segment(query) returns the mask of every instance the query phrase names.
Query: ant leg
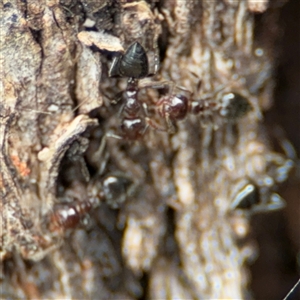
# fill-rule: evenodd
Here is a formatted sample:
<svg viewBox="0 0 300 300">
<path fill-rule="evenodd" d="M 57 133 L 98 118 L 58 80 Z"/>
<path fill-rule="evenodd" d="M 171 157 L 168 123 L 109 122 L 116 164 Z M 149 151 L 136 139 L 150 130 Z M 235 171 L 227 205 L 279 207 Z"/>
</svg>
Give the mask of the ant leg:
<svg viewBox="0 0 300 300">
<path fill-rule="evenodd" d="M 106 107 L 110 106 L 111 104 L 116 105 L 121 102 L 124 96 L 123 95 L 124 92 L 123 91 L 119 91 L 118 93 L 113 96 L 113 98 L 104 92 L 102 90 L 103 100 L 103 101 Z"/>
<path fill-rule="evenodd" d="M 183 94 L 184 95 L 188 98 L 192 97 L 193 93 L 192 93 L 187 89 L 184 87 L 176 85 L 173 81 L 166 80 L 164 81 L 140 81 L 139 88 L 140 89 L 145 89 L 149 88 L 156 89 L 166 89 L 169 91 L 165 94 L 171 95 L 169 96 L 177 94 L 175 91 L 176 90 L 180 92 L 179 94 Z"/>
<path fill-rule="evenodd" d="M 161 126 L 156 122 L 147 117 L 145 118 L 148 126 L 147 127 L 149 126 L 154 129 L 158 131 L 165 132 L 169 131 L 167 130 L 169 129 L 164 128 Z"/>
<path fill-rule="evenodd" d="M 148 73 L 147 77 L 151 77 L 156 75 L 159 69 L 160 65 L 160 59 L 158 51 L 158 49 L 157 48 L 152 51 L 147 52 L 148 60 L 150 63 L 151 61 L 149 69 L 149 73 Z"/>
<path fill-rule="evenodd" d="M 167 80 L 163 81 L 154 81 L 144 80 L 140 80 L 139 83 L 139 89 L 145 89 L 149 88 L 158 89 L 168 89 L 168 91 L 171 95 L 172 94 L 175 88 L 176 84 L 172 81 Z"/>
<path fill-rule="evenodd" d="M 168 115 L 167 113 L 165 116 L 165 119 L 167 126 L 168 129 L 166 130 L 171 134 L 173 134 L 177 131 L 176 130 L 174 123 L 170 117 L 169 113 Z"/>
<path fill-rule="evenodd" d="M 194 93 L 194 94 L 199 92 L 202 86 L 203 82 L 197 74 L 192 71 L 189 71 L 189 73 L 197 79 L 197 83 L 193 93 Z"/>
<path fill-rule="evenodd" d="M 98 171 L 97 172 L 98 175 L 102 175 L 104 172 L 105 168 L 106 168 L 109 156 L 106 150 L 107 141 L 106 140 L 106 135 L 105 135 L 103 136 L 102 137 L 100 143 L 96 151 L 93 152 L 92 159 L 93 165 L 95 165 L 96 166 Z"/>
<path fill-rule="evenodd" d="M 113 61 L 109 70 L 109 77 L 116 77 L 120 76 L 119 71 L 119 65 L 122 58 L 122 57 L 123 56 L 120 55 L 116 56 L 113 60 Z"/>
<path fill-rule="evenodd" d="M 145 135 L 146 132 L 149 127 L 149 125 L 147 119 L 148 119 L 146 116 L 145 121 L 146 119 L 146 124 L 142 133 L 142 136 Z"/>
<path fill-rule="evenodd" d="M 110 103 L 114 104 L 118 104 L 121 100 L 122 102 L 123 97 L 123 93 L 122 91 L 118 93 L 117 93 L 114 100 L 110 100 Z"/>
<path fill-rule="evenodd" d="M 143 181 L 146 176 L 145 172 L 142 167 L 138 164 L 134 163 L 126 154 L 125 152 L 120 149 L 120 144 L 116 142 L 118 141 L 116 140 L 124 140 L 124 137 L 113 134 L 108 133 L 107 135 L 112 138 L 108 140 L 108 148 L 109 154 L 117 168 L 122 172 L 128 174 L 128 177 L 133 179 L 133 181 L 138 183 Z"/>
<path fill-rule="evenodd" d="M 155 53 L 154 62 L 154 74 L 155 74 L 157 73 L 160 66 L 159 58 L 159 54 L 157 53 Z"/>
<path fill-rule="evenodd" d="M 144 135 L 149 127 L 149 126 L 154 129 L 158 131 L 166 131 L 168 130 L 162 127 L 156 122 L 152 120 L 149 116 L 148 107 L 146 103 L 142 103 L 144 104 L 142 106 L 145 117 L 146 125 L 142 135 Z"/>
<path fill-rule="evenodd" d="M 109 133 L 106 133 L 105 137 L 108 138 L 112 138 L 120 140 L 121 140 L 125 139 L 123 137 L 112 132 L 107 132 Z"/>
<path fill-rule="evenodd" d="M 163 127 L 156 122 L 151 119 L 148 117 L 145 118 L 147 126 L 145 129 L 145 132 L 149 125 L 150 126 L 154 129 L 158 131 L 164 132 L 168 132 L 168 133 L 172 134 L 176 132 L 176 127 L 175 129 L 174 121 L 171 119 L 169 114 L 167 114 L 165 115 L 166 127 Z"/>
</svg>

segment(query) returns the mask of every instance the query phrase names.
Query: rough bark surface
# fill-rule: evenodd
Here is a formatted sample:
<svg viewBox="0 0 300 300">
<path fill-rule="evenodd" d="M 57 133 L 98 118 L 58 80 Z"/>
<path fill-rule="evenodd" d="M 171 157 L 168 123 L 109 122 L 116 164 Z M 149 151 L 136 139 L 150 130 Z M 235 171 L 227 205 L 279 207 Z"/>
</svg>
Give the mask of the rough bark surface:
<svg viewBox="0 0 300 300">
<path fill-rule="evenodd" d="M 275 190 L 286 178 L 293 164 L 286 153 L 274 153 L 264 129 L 263 114 L 272 104 L 273 82 L 273 46 L 277 36 L 277 15 L 282 1 L 238 1 L 182 0 L 141 1 L 111 0 L 93 1 L 59 0 L 31 1 L 1 1 L 1 8 L 1 102 L 0 106 L 1 220 L 2 297 L 7 299 L 201 299 L 250 298 L 246 262 L 255 258 L 254 243 L 248 240 L 250 215 L 255 211 L 271 210 L 281 201 Z M 162 132 L 150 127 L 140 139 L 134 141 L 111 136 L 120 133 L 120 120 L 123 114 L 121 101 L 110 101 L 126 88 L 126 78 L 108 78 L 108 70 L 114 56 L 125 51 L 134 41 L 139 41 L 147 51 L 151 71 L 155 70 L 156 56 L 160 54 L 160 68 L 155 75 L 140 81 L 140 87 L 156 82 L 171 82 L 192 92 L 192 98 L 220 102 L 224 95 L 234 91 L 248 99 L 252 109 L 242 118 L 231 120 L 218 116 L 192 115 L 175 124 L 176 133 Z M 123 203 L 114 203 L 114 199 L 99 200 L 104 178 L 111 174 L 130 179 L 133 186 Z M 140 91 L 139 98 L 148 108 L 150 117 L 162 127 L 167 122 L 155 109 L 163 91 L 149 87 Z M 257 188 L 260 201 L 248 210 L 234 209 L 232 203 L 240 189 L 249 184 Z M 75 207 L 79 211 L 78 204 L 83 206 L 79 224 L 71 220 L 71 225 L 61 224 L 57 215 Z"/>
</svg>

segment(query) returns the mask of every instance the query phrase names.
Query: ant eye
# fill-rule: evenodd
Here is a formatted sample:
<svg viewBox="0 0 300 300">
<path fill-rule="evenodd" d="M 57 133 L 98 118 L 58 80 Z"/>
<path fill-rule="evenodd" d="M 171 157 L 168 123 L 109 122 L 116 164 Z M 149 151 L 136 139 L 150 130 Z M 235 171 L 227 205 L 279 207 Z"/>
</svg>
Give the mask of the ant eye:
<svg viewBox="0 0 300 300">
<path fill-rule="evenodd" d="M 237 193 L 231 205 L 232 209 L 250 209 L 255 205 L 259 203 L 259 192 L 257 187 L 252 184 L 247 184 Z"/>
<path fill-rule="evenodd" d="M 249 103 L 248 99 L 239 94 L 235 93 L 228 93 L 223 96 L 222 101 L 222 108 L 220 112 L 220 114 L 226 118 L 226 119 L 234 121 L 244 116 L 248 112 L 250 111 L 251 107 L 250 103 Z"/>
<path fill-rule="evenodd" d="M 132 181 L 125 177 L 119 176 L 109 176 L 103 180 L 103 189 L 105 196 L 106 201 L 108 205 L 109 205 L 113 208 L 118 208 L 120 204 L 122 204 L 126 199 L 129 192 L 130 188 L 132 185 Z"/>
<path fill-rule="evenodd" d="M 149 72 L 148 60 L 147 55 L 142 45 L 137 42 L 136 42 L 130 46 L 127 50 L 123 57 L 119 60 L 118 65 L 120 75 L 124 77 L 138 78 L 142 78 L 147 76 Z"/>
</svg>

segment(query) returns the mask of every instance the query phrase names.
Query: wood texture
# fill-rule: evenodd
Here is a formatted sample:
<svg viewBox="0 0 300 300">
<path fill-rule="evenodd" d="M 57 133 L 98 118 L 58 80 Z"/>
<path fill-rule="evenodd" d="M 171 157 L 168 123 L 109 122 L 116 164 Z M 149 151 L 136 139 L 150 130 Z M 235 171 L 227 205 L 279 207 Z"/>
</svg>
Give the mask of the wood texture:
<svg viewBox="0 0 300 300">
<path fill-rule="evenodd" d="M 232 210 L 232 201 L 240 186 L 249 182 L 258 188 L 261 202 L 258 206 L 260 210 L 269 210 L 270 199 L 274 199 L 278 185 L 285 180 L 293 164 L 284 151 L 277 153 L 273 151 L 264 127 L 263 113 L 272 106 L 274 56 L 273 47 L 277 37 L 277 15 L 282 1 L 190 1 L 173 0 L 147 1 L 104 0 L 100 1 L 49 0 L 45 1 L 5 1 L 1 4 L 1 111 L 0 115 L 1 207 L 1 231 L 2 285 L 5 299 L 23 298 L 78 299 L 246 299 L 251 297 L 248 289 L 249 277 L 245 264 L 256 257 L 255 244 L 249 238 L 249 219 L 253 211 Z M 108 78 L 108 69 L 116 52 L 122 52 L 134 41 L 140 41 L 145 48 L 153 71 L 156 57 L 159 52 L 161 64 L 157 74 L 140 82 L 140 86 L 154 82 L 171 82 L 192 92 L 194 98 L 220 102 L 225 93 L 236 92 L 249 99 L 252 109 L 245 117 L 233 121 L 217 116 L 209 118 L 190 115 L 184 120 L 176 124 L 176 133 L 161 132 L 150 127 L 140 141 L 131 141 L 106 137 L 105 151 L 98 151 L 105 134 L 118 132 L 120 121 L 120 104 L 109 103 L 126 87 L 126 79 Z M 101 179 L 109 173 L 129 177 L 136 187 L 117 210 L 110 209 L 109 203 L 96 203 L 90 213 L 82 216 L 81 224 L 68 230 L 54 230 L 49 221 L 59 204 L 83 203 L 102 190 Z M 141 89 L 139 97 L 150 109 L 150 116 L 160 96 L 158 89 Z M 166 121 L 156 114 L 153 118 L 162 125 Z M 201 79 L 201 89 L 197 88 Z"/>
</svg>

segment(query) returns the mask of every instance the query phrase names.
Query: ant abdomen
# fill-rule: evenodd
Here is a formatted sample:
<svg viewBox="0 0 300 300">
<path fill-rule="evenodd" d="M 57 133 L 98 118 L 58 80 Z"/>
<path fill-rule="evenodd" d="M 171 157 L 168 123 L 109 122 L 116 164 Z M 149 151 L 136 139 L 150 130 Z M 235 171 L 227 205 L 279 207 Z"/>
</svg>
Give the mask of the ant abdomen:
<svg viewBox="0 0 300 300">
<path fill-rule="evenodd" d="M 143 47 L 137 42 L 136 42 L 130 46 L 123 57 L 120 61 L 119 66 L 119 71 L 121 76 L 125 77 L 142 78 L 147 76 L 149 71 L 147 54 L 146 53 Z"/>
<path fill-rule="evenodd" d="M 165 118 L 168 117 L 173 120 L 183 120 L 187 115 L 189 106 L 188 105 L 189 100 L 186 96 L 179 94 L 177 95 L 166 96 L 159 100 L 156 105 L 159 107 L 159 112 L 161 116 Z"/>
<path fill-rule="evenodd" d="M 112 208 L 118 208 L 127 198 L 130 194 L 133 186 L 133 182 L 125 176 L 121 175 L 107 175 L 103 179 L 92 181 L 89 187 L 88 199 L 81 201 L 77 200 L 73 202 L 56 204 L 54 207 L 54 211 L 49 215 L 49 231 L 60 234 L 66 230 L 75 228 L 83 221 L 85 216 L 95 208 L 99 206 L 101 202 L 105 202 Z"/>
<path fill-rule="evenodd" d="M 91 211 L 94 205 L 88 200 L 83 201 L 76 201 L 73 203 L 57 204 L 54 206 L 54 210 L 50 216 L 50 221 L 49 227 L 50 231 L 55 232 L 63 230 L 67 230 L 76 227 L 82 220 L 83 216 Z"/>
<path fill-rule="evenodd" d="M 147 76 L 149 72 L 149 67 L 147 55 L 145 50 L 139 42 L 135 42 L 129 46 L 124 55 L 119 56 L 115 58 L 109 72 L 109 76 L 112 77 L 116 76 L 132 78 L 143 78 Z"/>
</svg>

